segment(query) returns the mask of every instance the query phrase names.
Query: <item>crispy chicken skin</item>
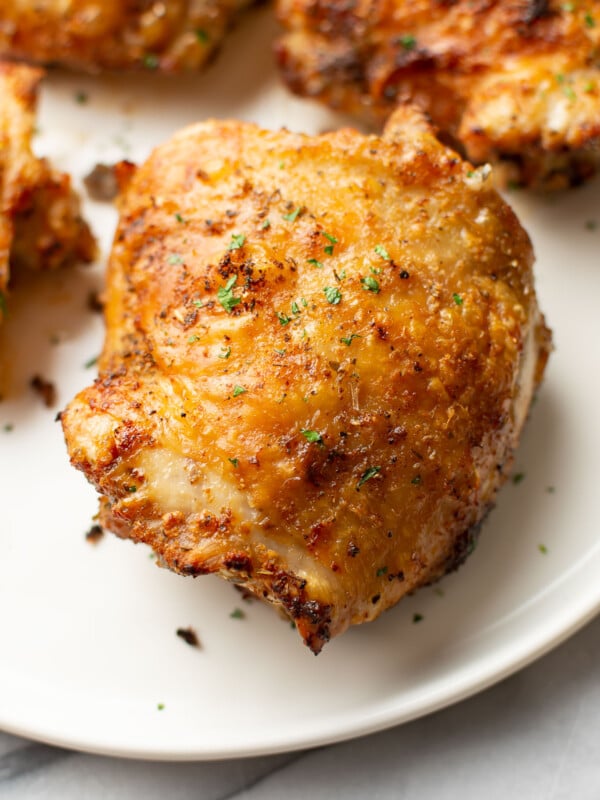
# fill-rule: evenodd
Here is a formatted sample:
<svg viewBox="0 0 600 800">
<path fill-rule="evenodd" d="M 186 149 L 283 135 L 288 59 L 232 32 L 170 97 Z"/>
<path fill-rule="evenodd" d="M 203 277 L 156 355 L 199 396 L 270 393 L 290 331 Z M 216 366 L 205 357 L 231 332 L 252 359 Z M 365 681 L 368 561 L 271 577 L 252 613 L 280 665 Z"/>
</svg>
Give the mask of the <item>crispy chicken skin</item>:
<svg viewBox="0 0 600 800">
<path fill-rule="evenodd" d="M 53 268 L 93 259 L 96 251 L 95 242 L 86 224 L 81 217 L 79 201 L 72 189 L 69 177 L 54 170 L 46 160 L 38 158 L 32 153 L 31 144 L 35 123 L 34 114 L 37 88 L 42 76 L 41 71 L 30 67 L 0 63 L 0 298 L 0 319 L 5 311 L 5 292 L 8 284 L 10 267 Z"/>
<path fill-rule="evenodd" d="M 249 4 L 251 0 L 68 0 L 0 0 L 0 56 L 42 63 L 57 63 L 85 71 L 116 70 L 135 68 L 158 69 L 169 72 L 199 69 L 207 62 L 218 46 L 237 11 Z"/>
<path fill-rule="evenodd" d="M 217 573 L 284 609 L 314 653 L 350 625 L 373 619 L 413 589 L 431 582 L 462 561 L 505 476 L 535 388 L 543 372 L 550 342 L 532 286 L 532 247 L 513 213 L 493 190 L 486 169 L 475 171 L 438 143 L 416 112 L 402 109 L 390 120 L 382 139 L 346 129 L 316 137 L 262 130 L 250 124 L 211 121 L 188 128 L 155 151 L 145 166 L 120 168 L 126 185 L 108 274 L 107 335 L 96 382 L 73 399 L 62 418 L 71 460 L 101 492 L 101 523 L 121 536 L 151 545 L 164 565 L 184 575 Z"/>
<path fill-rule="evenodd" d="M 318 98 L 333 106 L 374 121 L 383 121 L 400 102 L 413 101 L 426 111 L 445 136 L 474 163 L 499 162 L 502 168 L 497 174 L 500 183 L 512 182 L 549 190 L 581 182 L 596 172 L 600 158 L 600 0 L 565 3 L 561 0 L 367 0 L 361 3 L 344 0 L 278 0 L 278 15 L 286 30 L 277 47 L 278 60 L 287 86 L 301 95 Z"/>
</svg>

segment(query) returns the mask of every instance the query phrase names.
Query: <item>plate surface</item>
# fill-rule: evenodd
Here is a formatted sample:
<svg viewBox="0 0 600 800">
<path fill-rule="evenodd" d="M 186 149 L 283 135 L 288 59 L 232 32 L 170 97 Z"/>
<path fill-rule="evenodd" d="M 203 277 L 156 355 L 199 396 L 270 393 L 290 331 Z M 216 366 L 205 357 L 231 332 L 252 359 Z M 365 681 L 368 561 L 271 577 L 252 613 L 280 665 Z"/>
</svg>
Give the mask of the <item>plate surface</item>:
<svg viewBox="0 0 600 800">
<path fill-rule="evenodd" d="M 0 332 L 0 370 L 4 400 L 0 404 L 1 547 L 0 574 L 2 653 L 0 660 L 0 727 L 27 736 L 94 752 L 162 759 L 205 759 L 269 753 L 335 741 L 403 722 L 454 702 L 497 681 L 554 646 L 590 618 L 600 606 L 597 474 L 600 448 L 600 313 L 600 182 L 558 197 L 546 198 L 513 192 L 509 197 L 535 242 L 539 298 L 555 335 L 556 349 L 524 436 L 514 471 L 523 478 L 504 487 L 475 553 L 458 573 L 406 600 L 374 623 L 350 631 L 314 658 L 287 623 L 259 603 L 246 604 L 233 588 L 215 578 L 184 579 L 156 568 L 147 550 L 107 536 L 95 546 L 84 539 L 96 508 L 95 493 L 69 465 L 55 412 L 94 377 L 94 367 L 85 366 L 99 351 L 103 335 L 101 319 L 87 308 L 88 294 L 102 285 L 101 265 L 16 285 L 9 320 Z M 252 119 L 268 127 L 283 126 L 312 133 L 341 124 L 340 117 L 290 97 L 277 81 L 269 53 L 274 28 L 267 8 L 249 15 L 231 38 L 216 65 L 204 76 L 165 80 L 155 75 L 93 79 L 55 73 L 44 88 L 36 148 L 81 179 L 98 161 L 139 160 L 182 125 L 207 117 Z M 110 206 L 88 203 L 86 211 L 107 254 L 116 217 Z M 55 382 L 58 394 L 57 408 L 46 409 L 28 386 L 35 373 Z M 189 648 L 174 632 L 190 625 L 198 632 L 203 647 Z M 239 606 L 245 618 L 230 615 Z"/>
</svg>

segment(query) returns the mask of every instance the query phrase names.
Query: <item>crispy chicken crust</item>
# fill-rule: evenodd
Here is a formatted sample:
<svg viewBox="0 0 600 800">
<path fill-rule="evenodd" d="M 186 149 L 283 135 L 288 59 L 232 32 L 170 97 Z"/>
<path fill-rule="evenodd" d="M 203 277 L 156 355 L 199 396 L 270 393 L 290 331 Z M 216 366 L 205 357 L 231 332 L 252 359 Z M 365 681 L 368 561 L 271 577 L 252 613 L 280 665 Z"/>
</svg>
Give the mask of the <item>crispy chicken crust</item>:
<svg viewBox="0 0 600 800">
<path fill-rule="evenodd" d="M 5 0 L 0 11 L 0 56 L 46 64 L 58 63 L 75 69 L 91 71 L 141 68 L 171 72 L 199 69 L 210 60 L 238 11 L 250 4 L 251 0 L 173 0 L 167 2 L 131 0 L 19 0 L 9 2 Z"/>
<path fill-rule="evenodd" d="M 96 383 L 76 396 L 62 416 L 71 461 L 101 492 L 101 524 L 119 535 L 151 545 L 166 566 L 184 575 L 217 573 L 285 610 L 313 652 L 349 626 L 373 619 L 409 592 L 440 577 L 463 560 L 507 472 L 535 387 L 541 379 L 549 348 L 549 333 L 538 310 L 532 279 L 533 248 L 511 210 L 494 191 L 486 169 L 474 171 L 438 142 L 415 111 L 399 110 L 380 139 L 347 129 L 316 137 L 262 130 L 251 124 L 212 121 L 187 128 L 157 150 L 142 167 L 121 166 L 120 221 L 109 266 L 106 340 Z"/>
<path fill-rule="evenodd" d="M 54 170 L 47 160 L 38 158 L 32 153 L 31 144 L 35 123 L 34 115 L 37 89 L 43 72 L 29 67 L 0 63 L 0 295 L 1 299 L 0 320 L 5 310 L 5 292 L 8 284 L 10 268 L 54 268 L 69 265 L 78 261 L 92 261 L 96 252 L 95 241 L 88 227 L 81 217 L 79 200 L 72 189 L 69 176 Z"/>
<path fill-rule="evenodd" d="M 585 180 L 597 171 L 600 158 L 600 0 L 571 3 L 554 0 L 369 0 L 361 3 L 344 0 L 278 0 L 278 16 L 286 30 L 277 47 L 278 62 L 287 85 L 298 94 L 323 100 L 330 105 L 380 123 L 400 102 L 415 102 L 427 113 L 451 143 L 476 164 L 495 162 L 502 166 L 497 176 L 500 183 L 514 183 L 546 189 L 562 188 Z"/>
</svg>

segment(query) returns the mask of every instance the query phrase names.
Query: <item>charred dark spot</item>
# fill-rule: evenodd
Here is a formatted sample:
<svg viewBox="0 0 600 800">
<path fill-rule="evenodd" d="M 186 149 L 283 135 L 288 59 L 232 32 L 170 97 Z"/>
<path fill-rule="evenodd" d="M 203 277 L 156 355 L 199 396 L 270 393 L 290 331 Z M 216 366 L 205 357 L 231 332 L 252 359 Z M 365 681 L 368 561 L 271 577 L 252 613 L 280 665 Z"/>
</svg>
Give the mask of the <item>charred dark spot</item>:
<svg viewBox="0 0 600 800">
<path fill-rule="evenodd" d="M 228 569 L 239 571 L 244 571 L 251 575 L 252 567 L 252 562 L 250 557 L 246 553 L 234 552 L 226 555 L 223 561 L 224 566 Z"/>
<path fill-rule="evenodd" d="M 406 270 L 402 270 L 400 273 L 400 278 L 404 280 L 409 278 L 410 276 L 409 272 Z"/>
<path fill-rule="evenodd" d="M 371 599 L 372 604 L 377 604 L 380 600 L 381 599 L 381 595 L 379 594 L 375 594 Z"/>
<path fill-rule="evenodd" d="M 357 556 L 360 552 L 360 549 L 353 541 L 349 542 L 347 548 L 347 555 L 353 558 Z"/>
</svg>

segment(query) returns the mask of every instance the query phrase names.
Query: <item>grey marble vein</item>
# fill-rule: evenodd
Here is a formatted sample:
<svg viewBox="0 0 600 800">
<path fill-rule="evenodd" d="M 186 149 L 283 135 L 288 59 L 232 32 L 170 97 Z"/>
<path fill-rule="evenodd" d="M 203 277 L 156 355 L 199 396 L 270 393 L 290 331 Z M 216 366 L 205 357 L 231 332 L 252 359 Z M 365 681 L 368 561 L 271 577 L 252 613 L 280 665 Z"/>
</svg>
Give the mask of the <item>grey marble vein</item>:
<svg viewBox="0 0 600 800">
<path fill-rule="evenodd" d="M 360 800 L 546 800 L 600 800 L 600 618 L 566 644 L 537 663 L 486 692 L 449 709 L 392 730 L 339 745 L 301 753 L 233 761 L 186 764 L 162 764 L 104 758 L 67 752 L 0 734 L 0 799 L 8 800 L 81 800 L 142 798 L 146 800 L 176 800 L 190 798 L 201 800 Z"/>
</svg>

